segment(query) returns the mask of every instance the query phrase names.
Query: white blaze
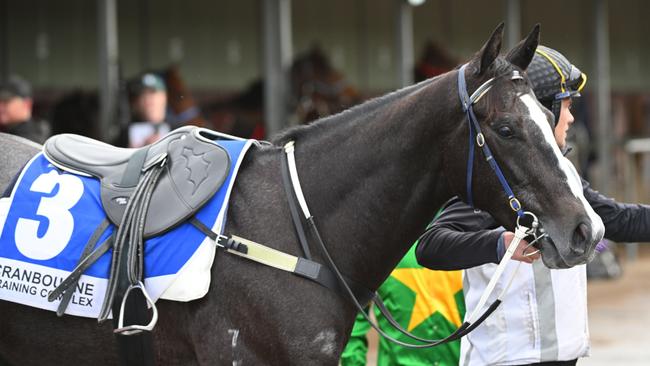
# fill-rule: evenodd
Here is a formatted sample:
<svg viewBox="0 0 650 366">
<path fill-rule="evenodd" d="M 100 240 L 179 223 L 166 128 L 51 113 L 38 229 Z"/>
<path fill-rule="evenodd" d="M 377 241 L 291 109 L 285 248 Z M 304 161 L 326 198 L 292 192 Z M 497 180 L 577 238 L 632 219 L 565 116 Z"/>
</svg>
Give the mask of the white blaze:
<svg viewBox="0 0 650 366">
<path fill-rule="evenodd" d="M 544 136 L 545 141 L 551 148 L 557 158 L 560 170 L 565 174 L 566 180 L 572 192 L 582 203 L 592 223 L 592 230 L 601 236 L 604 232 L 604 225 L 601 219 L 594 211 L 585 198 L 583 192 L 582 183 L 577 171 L 571 162 L 567 158 L 563 156 L 555 139 L 553 132 L 545 114 L 538 104 L 534 96 L 530 94 L 525 94 L 519 97 L 528 109 L 531 119 L 538 125 Z"/>
</svg>

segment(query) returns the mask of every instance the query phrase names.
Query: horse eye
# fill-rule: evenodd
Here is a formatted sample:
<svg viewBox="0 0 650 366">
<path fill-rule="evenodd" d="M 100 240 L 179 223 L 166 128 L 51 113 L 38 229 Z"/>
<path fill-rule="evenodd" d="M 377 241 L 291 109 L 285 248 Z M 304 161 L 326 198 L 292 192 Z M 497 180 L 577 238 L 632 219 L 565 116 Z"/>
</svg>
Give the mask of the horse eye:
<svg viewBox="0 0 650 366">
<path fill-rule="evenodd" d="M 510 138 L 514 135 L 514 131 L 508 126 L 507 126 L 503 125 L 505 126 L 500 126 L 497 131 L 499 135 L 505 138 Z"/>
</svg>

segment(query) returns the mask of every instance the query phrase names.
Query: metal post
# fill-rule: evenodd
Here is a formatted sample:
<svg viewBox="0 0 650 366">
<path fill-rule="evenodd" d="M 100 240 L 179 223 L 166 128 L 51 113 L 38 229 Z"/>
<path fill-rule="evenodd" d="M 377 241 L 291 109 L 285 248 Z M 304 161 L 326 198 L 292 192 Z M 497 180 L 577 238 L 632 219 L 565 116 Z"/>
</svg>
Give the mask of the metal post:
<svg viewBox="0 0 650 366">
<path fill-rule="evenodd" d="M 414 51 L 413 28 L 413 20 L 412 7 L 406 0 L 397 0 L 397 20 L 396 25 L 397 73 L 397 79 L 401 87 L 407 86 L 413 84 Z"/>
<path fill-rule="evenodd" d="M 516 45 L 520 41 L 521 35 L 521 11 L 520 0 L 505 0 L 505 12 L 506 24 L 505 28 L 506 34 L 506 45 L 509 50 Z"/>
<path fill-rule="evenodd" d="M 8 0 L 0 0 L 0 82 L 3 82 L 8 79 L 9 73 L 9 56 L 8 42 L 9 23 L 8 25 L 9 17 L 8 13 L 9 9 Z"/>
<path fill-rule="evenodd" d="M 612 129 L 611 110 L 610 69 L 609 33 L 608 18 L 608 4 L 607 0 L 595 0 L 594 26 L 595 44 L 595 63 L 596 119 L 598 123 L 597 134 L 597 143 L 599 163 L 598 189 L 606 194 L 612 194 L 612 189 L 609 182 L 612 176 L 611 142 L 610 139 Z"/>
<path fill-rule="evenodd" d="M 370 57 L 369 37 L 370 31 L 368 21 L 369 16 L 367 12 L 368 7 L 366 0 L 356 1 L 356 12 L 358 16 L 357 21 L 357 30 L 359 49 L 359 55 L 357 65 L 357 70 L 359 77 L 359 87 L 363 90 L 369 90 L 371 77 L 368 65 L 370 64 Z"/>
<path fill-rule="evenodd" d="M 150 11 L 151 5 L 149 0 L 140 0 L 138 3 L 138 11 L 139 47 L 139 51 L 140 65 L 142 70 L 147 70 L 151 67 L 150 56 L 150 16 L 151 12 Z"/>
<path fill-rule="evenodd" d="M 264 44 L 264 73 L 265 77 L 264 90 L 264 101 L 266 128 L 267 136 L 277 133 L 287 124 L 287 111 L 289 87 L 288 78 L 288 73 L 291 61 L 292 52 L 290 0 L 262 0 L 262 14 L 263 18 L 262 37 Z"/>
<path fill-rule="evenodd" d="M 635 173 L 635 158 L 637 155 L 629 149 L 631 141 L 626 144 L 626 161 L 623 168 L 626 186 L 624 197 L 627 202 L 638 202 L 637 189 L 637 177 Z M 627 260 L 632 261 L 637 260 L 639 244 L 630 242 L 625 245 Z"/>
<path fill-rule="evenodd" d="M 98 34 L 99 92 L 100 107 L 99 120 L 100 125 L 98 130 L 100 138 L 104 141 L 112 141 L 119 133 L 119 127 L 117 122 L 118 92 L 119 87 L 118 62 L 117 8 L 116 7 L 116 0 L 97 0 Z"/>
</svg>

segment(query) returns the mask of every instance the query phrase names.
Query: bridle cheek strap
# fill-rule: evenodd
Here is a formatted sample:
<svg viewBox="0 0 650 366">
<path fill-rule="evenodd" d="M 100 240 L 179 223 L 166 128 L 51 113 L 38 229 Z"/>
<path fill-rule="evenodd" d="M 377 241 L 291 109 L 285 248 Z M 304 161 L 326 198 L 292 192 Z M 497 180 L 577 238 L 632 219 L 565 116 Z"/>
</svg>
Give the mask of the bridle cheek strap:
<svg viewBox="0 0 650 366">
<path fill-rule="evenodd" d="M 472 188 L 473 180 L 473 170 L 475 150 L 475 143 L 481 148 L 486 160 L 498 178 L 509 201 L 509 205 L 512 210 L 516 212 L 518 217 L 522 217 L 524 213 L 520 203 L 514 194 L 486 142 L 475 114 L 473 110 L 473 105 L 488 92 L 495 82 L 496 78 L 491 78 L 478 87 L 476 91 L 470 96 L 467 91 L 465 72 L 467 64 L 463 64 L 458 71 L 458 90 L 462 108 L 466 115 L 469 123 L 469 151 L 467 165 L 467 173 L 466 188 L 467 202 L 470 206 L 474 207 Z M 520 77 L 516 70 L 512 78 Z"/>
</svg>

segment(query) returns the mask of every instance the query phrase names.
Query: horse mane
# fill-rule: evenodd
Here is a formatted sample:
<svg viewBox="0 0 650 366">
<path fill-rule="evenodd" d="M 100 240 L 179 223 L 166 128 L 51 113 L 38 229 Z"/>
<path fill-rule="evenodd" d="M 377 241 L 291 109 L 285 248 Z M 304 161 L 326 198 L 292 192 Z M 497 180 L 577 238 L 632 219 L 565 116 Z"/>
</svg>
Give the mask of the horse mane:
<svg viewBox="0 0 650 366">
<path fill-rule="evenodd" d="M 435 82 L 447 74 L 445 73 L 409 86 L 402 88 L 381 96 L 373 98 L 360 104 L 333 115 L 321 118 L 307 125 L 303 125 L 295 126 L 277 134 L 271 141 L 275 146 L 281 146 L 289 141 L 299 139 L 307 134 L 320 129 L 327 125 L 356 119 L 361 116 L 369 114 L 390 103 L 405 96 L 418 91 L 431 83 Z"/>
</svg>

